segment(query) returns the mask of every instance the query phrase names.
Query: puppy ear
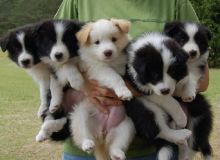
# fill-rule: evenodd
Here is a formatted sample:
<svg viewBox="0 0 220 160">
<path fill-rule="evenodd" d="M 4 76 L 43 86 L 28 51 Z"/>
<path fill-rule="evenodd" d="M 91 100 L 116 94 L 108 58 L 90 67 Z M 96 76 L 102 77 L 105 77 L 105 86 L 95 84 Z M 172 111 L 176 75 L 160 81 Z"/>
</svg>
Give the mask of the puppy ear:
<svg viewBox="0 0 220 160">
<path fill-rule="evenodd" d="M 164 29 L 164 33 L 167 35 L 172 37 L 175 33 L 179 31 L 180 27 L 182 24 L 182 23 L 178 21 L 174 21 L 172 22 L 166 23 Z"/>
<path fill-rule="evenodd" d="M 89 23 L 84 26 L 82 28 L 79 32 L 76 33 L 76 37 L 78 41 L 79 41 L 81 46 L 87 45 L 89 42 L 90 34 L 92 27 L 92 23 Z"/>
<path fill-rule="evenodd" d="M 115 25 L 118 29 L 119 28 L 120 31 L 124 33 L 128 33 L 130 28 L 131 23 L 129 23 L 131 22 L 126 20 L 120 19 L 114 19 L 112 18 L 111 20 Z"/>
<path fill-rule="evenodd" d="M 0 46 L 3 52 L 5 52 L 8 48 L 9 36 L 7 36 L 0 39 Z"/>
<path fill-rule="evenodd" d="M 201 25 L 201 27 L 206 36 L 209 41 L 211 40 L 212 36 L 212 35 L 209 29 L 205 26 Z"/>
</svg>

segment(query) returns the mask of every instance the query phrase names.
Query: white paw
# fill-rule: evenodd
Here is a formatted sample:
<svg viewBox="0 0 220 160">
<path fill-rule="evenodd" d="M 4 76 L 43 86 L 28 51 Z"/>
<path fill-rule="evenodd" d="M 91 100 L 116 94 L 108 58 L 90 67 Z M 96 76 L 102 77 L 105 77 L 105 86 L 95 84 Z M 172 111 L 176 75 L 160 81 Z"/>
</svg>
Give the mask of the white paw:
<svg viewBox="0 0 220 160">
<path fill-rule="evenodd" d="M 184 103 L 185 102 L 190 102 L 194 100 L 196 96 L 196 91 L 192 91 L 194 90 L 190 91 L 187 91 L 183 92 L 183 95 L 181 97 Z"/>
<path fill-rule="evenodd" d="M 47 109 L 47 106 L 45 105 L 40 105 L 40 106 L 37 113 L 38 118 L 41 118 L 43 114 L 44 114 Z"/>
<path fill-rule="evenodd" d="M 190 130 L 186 129 L 183 129 L 179 130 L 174 130 L 171 136 L 172 136 L 173 141 L 175 144 L 182 145 L 186 145 L 187 143 L 187 141 L 190 137 L 192 133 Z"/>
<path fill-rule="evenodd" d="M 42 142 L 49 138 L 47 134 L 41 130 L 40 130 L 38 134 L 35 139 L 36 139 L 36 142 Z"/>
<path fill-rule="evenodd" d="M 78 79 L 80 80 L 75 80 L 75 81 L 71 83 L 71 87 L 77 90 L 78 90 L 78 91 L 83 89 L 83 84 L 84 86 L 83 81 L 82 79 Z"/>
<path fill-rule="evenodd" d="M 177 115 L 175 121 L 177 126 L 181 128 L 185 128 L 187 124 L 187 118 L 184 112 L 181 114 Z"/>
<path fill-rule="evenodd" d="M 95 145 L 95 143 L 91 140 L 87 139 L 83 141 L 82 146 L 82 150 L 88 153 L 89 153 L 93 152 Z"/>
<path fill-rule="evenodd" d="M 125 160 L 126 158 L 125 154 L 122 150 L 118 149 L 119 150 L 114 149 L 111 154 L 111 159 L 114 160 Z"/>
<path fill-rule="evenodd" d="M 117 96 L 123 100 L 131 100 L 133 96 L 132 95 L 131 91 L 126 87 L 119 87 L 121 88 L 117 88 L 116 93 Z"/>
<path fill-rule="evenodd" d="M 54 113 L 55 112 L 59 109 L 60 105 L 58 104 L 56 105 L 50 105 L 49 109 L 50 113 Z"/>
</svg>

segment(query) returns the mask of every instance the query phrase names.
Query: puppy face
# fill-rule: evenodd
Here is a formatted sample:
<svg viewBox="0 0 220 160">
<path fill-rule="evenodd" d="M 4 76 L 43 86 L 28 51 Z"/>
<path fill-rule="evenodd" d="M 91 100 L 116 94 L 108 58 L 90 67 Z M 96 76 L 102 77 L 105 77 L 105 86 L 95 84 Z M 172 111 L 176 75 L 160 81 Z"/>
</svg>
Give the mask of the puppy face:
<svg viewBox="0 0 220 160">
<path fill-rule="evenodd" d="M 187 75 L 187 68 L 186 63 L 188 56 L 175 41 L 161 34 L 157 33 L 149 33 L 142 36 L 136 40 L 130 43 L 127 49 L 129 61 L 128 66 L 128 70 L 129 74 L 132 78 L 139 89 L 143 92 L 147 92 L 147 88 L 151 88 L 157 95 L 170 95 L 174 93 L 176 83 Z"/>
<path fill-rule="evenodd" d="M 37 40 L 38 44 L 39 52 L 41 58 L 47 58 L 52 61 L 58 63 L 64 63 L 69 60 L 69 58 L 76 56 L 77 54 L 78 47 L 77 42 L 75 35 L 75 33 L 79 30 L 81 26 L 78 22 L 63 20 L 49 20 L 51 21 L 47 21 L 43 22 L 37 30 L 38 36 Z"/>
<path fill-rule="evenodd" d="M 128 42 L 128 33 L 130 24 L 128 21 L 122 20 L 115 20 L 117 19 L 107 20 L 102 19 L 92 23 L 90 23 L 83 27 L 83 29 L 77 33 L 77 37 L 80 43 L 81 47 L 85 50 L 87 54 L 90 54 L 90 56 L 95 58 L 101 61 L 110 61 L 119 56 L 119 55 L 124 48 Z"/>
<path fill-rule="evenodd" d="M 5 38 L 1 39 L 0 44 L 3 51 L 8 51 L 8 57 L 20 67 L 27 69 L 32 67 L 36 64 L 40 62 L 40 61 L 37 54 L 37 49 L 36 44 L 34 40 L 34 36 L 35 36 L 33 28 L 29 27 L 25 27 L 25 28 L 15 30 L 9 33 Z"/>
<path fill-rule="evenodd" d="M 166 24 L 164 31 L 167 35 L 175 39 L 182 47 L 188 54 L 190 58 L 190 60 L 194 60 L 199 58 L 201 55 L 205 54 L 208 50 L 208 42 L 211 38 L 211 34 L 210 32 L 205 26 L 194 23 L 173 22 L 172 22 Z"/>
</svg>

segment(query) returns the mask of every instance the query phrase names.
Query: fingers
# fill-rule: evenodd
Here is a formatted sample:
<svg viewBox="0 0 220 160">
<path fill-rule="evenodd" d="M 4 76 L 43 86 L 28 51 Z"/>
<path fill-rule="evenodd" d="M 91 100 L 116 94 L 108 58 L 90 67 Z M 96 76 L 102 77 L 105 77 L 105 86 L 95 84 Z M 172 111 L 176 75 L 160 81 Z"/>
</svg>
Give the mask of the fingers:
<svg viewBox="0 0 220 160">
<path fill-rule="evenodd" d="M 101 105 L 100 101 L 96 98 L 92 97 L 94 98 L 90 98 L 90 101 L 102 112 L 107 114 L 108 112 L 108 110 L 105 106 Z"/>
</svg>

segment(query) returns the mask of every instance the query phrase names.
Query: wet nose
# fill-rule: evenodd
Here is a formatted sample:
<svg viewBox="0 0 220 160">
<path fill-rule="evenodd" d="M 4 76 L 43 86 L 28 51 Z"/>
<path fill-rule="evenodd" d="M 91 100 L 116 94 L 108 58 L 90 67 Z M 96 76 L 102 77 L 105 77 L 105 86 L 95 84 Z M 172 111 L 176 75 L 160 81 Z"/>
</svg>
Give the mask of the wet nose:
<svg viewBox="0 0 220 160">
<path fill-rule="evenodd" d="M 165 88 L 160 90 L 163 95 L 166 95 L 170 93 L 170 89 L 169 88 Z"/>
<path fill-rule="evenodd" d="M 30 64 L 30 60 L 28 59 L 23 60 L 21 61 L 24 66 L 26 66 Z"/>
<path fill-rule="evenodd" d="M 197 51 L 193 50 L 189 52 L 189 53 L 192 58 L 195 57 L 196 57 L 197 53 Z"/>
<path fill-rule="evenodd" d="M 107 57 L 111 57 L 112 53 L 112 50 L 106 50 L 104 53 L 105 56 Z"/>
<path fill-rule="evenodd" d="M 63 57 L 63 53 L 62 52 L 58 52 L 55 54 L 55 58 L 58 60 L 61 60 Z"/>
</svg>

